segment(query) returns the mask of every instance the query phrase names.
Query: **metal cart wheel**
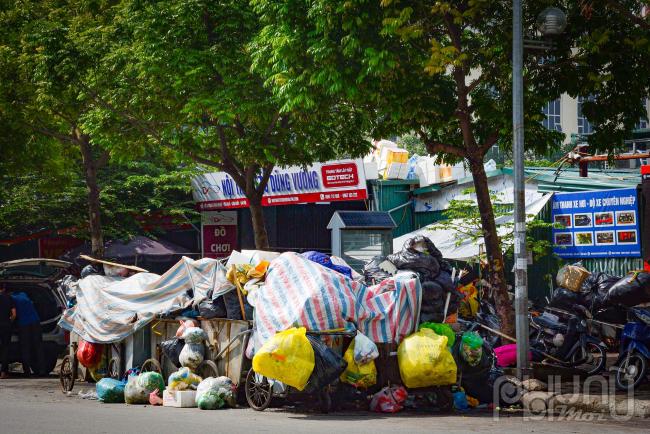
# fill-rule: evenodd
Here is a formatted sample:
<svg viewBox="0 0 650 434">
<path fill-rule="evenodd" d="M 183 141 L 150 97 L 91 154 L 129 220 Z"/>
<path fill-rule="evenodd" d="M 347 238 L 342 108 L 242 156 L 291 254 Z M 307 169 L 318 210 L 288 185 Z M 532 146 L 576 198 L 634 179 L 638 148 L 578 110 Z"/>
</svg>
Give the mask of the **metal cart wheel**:
<svg viewBox="0 0 650 434">
<path fill-rule="evenodd" d="M 263 411 L 271 404 L 272 395 L 271 386 L 266 377 L 257 374 L 251 368 L 247 375 L 245 385 L 245 393 L 248 404 L 251 408 L 257 411 Z"/>
<path fill-rule="evenodd" d="M 215 378 L 219 376 L 219 372 L 216 363 L 211 360 L 203 360 L 196 369 L 196 373 L 202 378 L 214 377 Z"/>
<path fill-rule="evenodd" d="M 108 372 L 108 376 L 113 379 L 119 379 L 121 375 L 120 374 L 120 363 L 121 361 L 119 357 L 114 357 L 109 361 L 107 370 Z"/>
<path fill-rule="evenodd" d="M 72 357 L 70 355 L 66 355 L 62 360 L 59 376 L 60 381 L 62 390 L 65 393 L 69 392 L 73 389 L 75 381 L 75 377 L 74 373 Z"/>
<path fill-rule="evenodd" d="M 151 358 L 144 361 L 142 365 L 141 370 L 141 372 L 156 372 L 162 374 L 162 369 L 160 363 L 155 359 Z"/>
</svg>

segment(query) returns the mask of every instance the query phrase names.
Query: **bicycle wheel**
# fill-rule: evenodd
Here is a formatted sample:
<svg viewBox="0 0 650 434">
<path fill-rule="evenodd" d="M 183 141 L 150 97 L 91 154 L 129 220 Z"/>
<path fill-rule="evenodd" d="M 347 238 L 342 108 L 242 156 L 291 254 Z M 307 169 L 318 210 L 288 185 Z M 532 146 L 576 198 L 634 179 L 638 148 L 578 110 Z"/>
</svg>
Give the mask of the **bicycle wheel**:
<svg viewBox="0 0 650 434">
<path fill-rule="evenodd" d="M 257 411 L 263 411 L 271 404 L 272 395 L 271 386 L 266 377 L 256 374 L 251 368 L 247 375 L 245 385 L 245 393 L 248 404 L 251 408 Z"/>
</svg>

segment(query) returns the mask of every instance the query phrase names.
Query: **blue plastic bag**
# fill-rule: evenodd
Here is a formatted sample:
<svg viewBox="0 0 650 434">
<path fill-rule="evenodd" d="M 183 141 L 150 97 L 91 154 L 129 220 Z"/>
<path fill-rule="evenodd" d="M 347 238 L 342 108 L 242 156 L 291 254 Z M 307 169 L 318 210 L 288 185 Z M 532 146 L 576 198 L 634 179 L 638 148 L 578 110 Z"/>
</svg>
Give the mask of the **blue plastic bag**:
<svg viewBox="0 0 650 434">
<path fill-rule="evenodd" d="M 105 403 L 125 403 L 124 393 L 126 382 L 110 378 L 103 378 L 96 383 L 96 391 L 98 400 Z"/>
</svg>

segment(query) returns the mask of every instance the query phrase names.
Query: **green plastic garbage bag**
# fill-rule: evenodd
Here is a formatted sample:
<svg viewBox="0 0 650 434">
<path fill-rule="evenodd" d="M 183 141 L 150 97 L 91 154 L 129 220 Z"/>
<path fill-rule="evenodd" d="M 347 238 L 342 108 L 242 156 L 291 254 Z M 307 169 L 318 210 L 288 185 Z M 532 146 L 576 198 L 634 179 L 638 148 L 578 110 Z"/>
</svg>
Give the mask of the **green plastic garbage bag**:
<svg viewBox="0 0 650 434">
<path fill-rule="evenodd" d="M 199 397 L 197 400 L 197 405 L 199 409 L 204 410 L 214 410 L 222 408 L 225 404 L 223 400 L 217 391 L 213 390 L 209 390 Z"/>
<path fill-rule="evenodd" d="M 136 376 L 130 376 L 125 387 L 124 394 L 125 402 L 128 404 L 149 404 L 149 395 L 157 389 L 160 396 L 165 388 L 163 377 L 158 372 L 146 372 Z"/>
<path fill-rule="evenodd" d="M 449 324 L 438 323 L 430 322 L 425 322 L 420 325 L 419 330 L 426 328 L 430 329 L 439 335 L 448 337 L 447 346 L 452 347 L 455 342 L 456 336 L 453 330 Z"/>
</svg>

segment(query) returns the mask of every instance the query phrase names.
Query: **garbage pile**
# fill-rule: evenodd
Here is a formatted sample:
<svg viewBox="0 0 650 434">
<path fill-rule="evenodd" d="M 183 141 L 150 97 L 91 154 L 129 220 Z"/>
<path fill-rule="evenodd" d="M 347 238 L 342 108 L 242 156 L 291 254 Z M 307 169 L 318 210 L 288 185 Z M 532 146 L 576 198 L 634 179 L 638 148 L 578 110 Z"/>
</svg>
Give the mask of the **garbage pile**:
<svg viewBox="0 0 650 434">
<path fill-rule="evenodd" d="M 164 286 L 176 300 L 167 302 L 168 309 L 160 311 L 162 305 L 151 302 L 145 306 L 156 306 L 156 319 L 181 318 L 177 332 L 158 344 L 163 358 L 177 368 L 174 372 L 166 371 L 167 379 L 157 372 L 141 372 L 134 368 L 121 379 L 103 378 L 98 381 L 96 391 L 98 399 L 105 403 L 147 404 L 212 410 L 237 406 L 237 391 L 242 389 L 250 405 L 256 409 L 264 409 L 275 395 L 284 397 L 302 393 L 316 395 L 321 406 L 331 405 L 330 394 L 339 393 L 371 411 L 390 412 L 426 405 L 447 411 L 453 408 L 461 410 L 493 404 L 492 379 L 498 373 L 492 340 L 471 330 L 479 322 L 489 322 L 493 329 L 499 329 L 492 306 L 481 298 L 480 280 L 476 277 L 462 279 L 428 237 L 418 236 L 407 241 L 402 250 L 386 257 L 373 257 L 360 275 L 340 258 L 313 251 L 301 254 L 264 252 L 234 253 L 225 264 L 205 259 L 193 262 L 184 261 L 162 276 L 139 277 L 143 294 L 154 295 L 162 283 L 176 278 L 180 286 Z M 247 320 L 252 327 L 245 353 L 250 360 L 252 374 L 248 374 L 245 361 L 240 375 L 222 376 L 205 374 L 206 354 L 215 357 L 215 351 L 206 352 L 206 321 Z M 72 299 L 74 287 L 77 291 L 77 315 L 67 315 L 76 328 L 88 323 L 84 306 L 88 282 L 65 281 Z M 102 344 L 80 344 L 79 360 L 89 367 L 97 366 Z M 135 277 L 114 278 L 108 291 L 114 298 L 126 297 L 126 282 Z M 114 339 L 120 336 L 107 329 L 101 333 Z M 138 321 L 148 319 L 148 313 L 137 312 Z M 106 276 L 89 276 L 108 285 Z M 119 315 L 128 313 L 126 305 Z"/>
<path fill-rule="evenodd" d="M 591 273 L 579 263 L 567 265 L 560 269 L 556 279 L 558 286 L 549 302 L 549 306 L 567 310 L 572 310 L 576 304 L 587 309 L 597 318 L 616 317 L 624 321 L 624 308 L 636 306 L 650 302 L 650 273 L 642 270 L 634 271 L 623 277 L 610 275 L 602 272 Z"/>
<path fill-rule="evenodd" d="M 429 238 L 422 236 L 417 236 L 406 241 L 402 250 L 387 257 L 375 257 L 364 268 L 364 274 L 367 284 L 373 284 L 379 280 L 383 280 L 391 276 L 387 270 L 392 267 L 400 271 L 411 271 L 417 274 L 422 288 L 422 301 L 420 311 L 420 320 L 424 322 L 443 322 L 446 318 L 446 313 L 458 311 L 460 302 L 465 296 L 456 290 L 456 286 L 452 280 L 451 267 L 448 262 L 443 259 L 441 253 Z"/>
</svg>

